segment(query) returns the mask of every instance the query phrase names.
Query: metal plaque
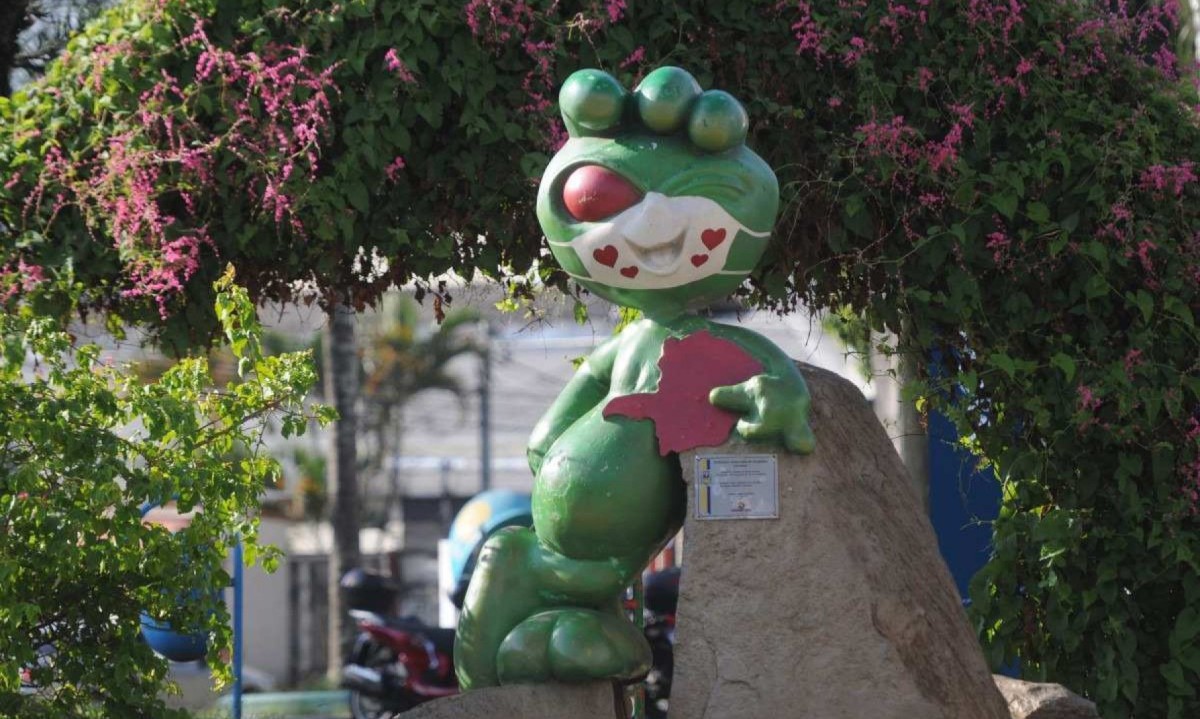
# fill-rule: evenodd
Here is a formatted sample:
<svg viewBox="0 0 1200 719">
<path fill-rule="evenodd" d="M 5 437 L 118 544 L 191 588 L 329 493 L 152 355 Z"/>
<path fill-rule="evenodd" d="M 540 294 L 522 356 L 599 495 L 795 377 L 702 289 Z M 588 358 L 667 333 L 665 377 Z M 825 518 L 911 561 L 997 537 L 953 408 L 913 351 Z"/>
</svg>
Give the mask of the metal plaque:
<svg viewBox="0 0 1200 719">
<path fill-rule="evenodd" d="M 699 455 L 695 457 L 694 505 L 696 518 L 703 520 L 736 519 L 765 519 L 778 518 L 778 480 L 776 455 L 768 454 Z"/>
</svg>

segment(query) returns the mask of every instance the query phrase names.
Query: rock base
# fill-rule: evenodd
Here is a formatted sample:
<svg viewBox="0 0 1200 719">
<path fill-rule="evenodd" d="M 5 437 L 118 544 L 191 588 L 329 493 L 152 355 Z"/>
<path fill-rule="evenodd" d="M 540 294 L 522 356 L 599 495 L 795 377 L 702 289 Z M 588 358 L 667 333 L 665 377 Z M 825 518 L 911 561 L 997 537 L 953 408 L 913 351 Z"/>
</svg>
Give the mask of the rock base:
<svg viewBox="0 0 1200 719">
<path fill-rule="evenodd" d="M 1094 703 L 1075 694 L 1059 684 L 1025 682 L 998 675 L 993 678 L 997 686 L 1007 702 L 1012 719 L 1100 719 Z"/>
<path fill-rule="evenodd" d="M 680 455 L 692 503 L 695 455 L 776 454 L 779 486 L 779 519 L 699 520 L 690 505 L 684 531 L 685 541 L 670 719 L 863 719 L 1010 719 L 1003 699 L 997 691 L 937 546 L 936 538 L 891 442 L 858 389 L 835 374 L 801 365 L 812 395 L 816 451 L 807 456 L 790 455 L 776 447 L 737 442 Z"/>
</svg>

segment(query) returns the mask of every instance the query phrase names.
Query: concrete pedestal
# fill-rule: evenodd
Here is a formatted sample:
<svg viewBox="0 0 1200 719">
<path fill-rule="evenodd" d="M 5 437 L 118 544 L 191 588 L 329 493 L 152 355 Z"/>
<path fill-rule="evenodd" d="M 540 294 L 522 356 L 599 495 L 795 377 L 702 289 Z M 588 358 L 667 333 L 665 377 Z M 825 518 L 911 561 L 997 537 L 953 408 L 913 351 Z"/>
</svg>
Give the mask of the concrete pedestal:
<svg viewBox="0 0 1200 719">
<path fill-rule="evenodd" d="M 622 702 L 618 702 L 611 682 L 572 685 L 561 684 L 515 685 L 483 688 L 424 704 L 403 714 L 406 719 L 627 719 Z"/>
</svg>

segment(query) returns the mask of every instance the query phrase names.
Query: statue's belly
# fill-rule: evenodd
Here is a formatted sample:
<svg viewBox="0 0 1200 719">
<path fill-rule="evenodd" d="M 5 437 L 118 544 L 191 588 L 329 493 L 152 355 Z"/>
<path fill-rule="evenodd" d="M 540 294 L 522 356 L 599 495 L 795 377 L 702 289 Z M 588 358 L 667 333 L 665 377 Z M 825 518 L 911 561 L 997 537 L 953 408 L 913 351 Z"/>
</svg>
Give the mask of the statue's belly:
<svg viewBox="0 0 1200 719">
<path fill-rule="evenodd" d="M 538 535 L 549 547 L 569 557 L 593 559 L 608 557 L 634 558 L 654 551 L 682 521 L 685 495 L 677 457 L 660 457 L 652 421 L 621 418 L 603 419 L 601 405 L 588 412 L 562 433 L 546 455 L 535 483 L 533 501 L 534 524 Z"/>
</svg>

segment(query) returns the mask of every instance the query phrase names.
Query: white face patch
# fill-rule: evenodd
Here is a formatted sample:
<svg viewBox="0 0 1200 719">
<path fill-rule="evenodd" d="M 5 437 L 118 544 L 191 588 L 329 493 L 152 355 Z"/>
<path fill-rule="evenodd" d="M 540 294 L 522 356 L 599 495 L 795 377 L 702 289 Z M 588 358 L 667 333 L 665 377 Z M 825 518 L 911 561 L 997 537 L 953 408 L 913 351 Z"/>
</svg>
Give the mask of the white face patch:
<svg viewBox="0 0 1200 719">
<path fill-rule="evenodd" d="M 651 191 L 638 203 L 605 222 L 598 223 L 570 242 L 551 242 L 555 246 L 572 248 L 578 255 L 588 274 L 587 279 L 615 288 L 634 289 L 665 289 L 686 285 L 715 274 L 746 274 L 742 271 L 725 271 L 724 267 L 734 238 L 740 231 L 756 237 L 767 237 L 769 233 L 753 232 L 742 225 L 713 200 L 697 196 L 668 197 Z"/>
</svg>

